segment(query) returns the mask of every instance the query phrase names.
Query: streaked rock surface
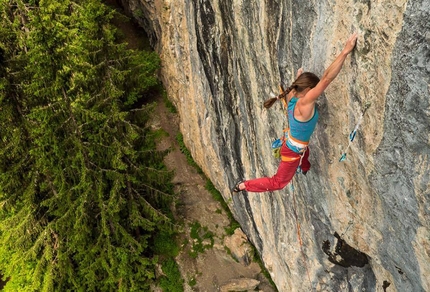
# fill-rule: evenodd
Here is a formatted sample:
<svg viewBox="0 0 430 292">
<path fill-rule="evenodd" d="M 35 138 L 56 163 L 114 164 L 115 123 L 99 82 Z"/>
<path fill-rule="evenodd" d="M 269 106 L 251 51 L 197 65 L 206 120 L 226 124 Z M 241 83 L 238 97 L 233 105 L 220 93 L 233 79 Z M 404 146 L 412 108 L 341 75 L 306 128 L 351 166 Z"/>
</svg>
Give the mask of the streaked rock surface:
<svg viewBox="0 0 430 292">
<path fill-rule="evenodd" d="M 296 1 L 122 0 L 127 8 L 146 29 L 162 59 L 162 76 L 165 87 L 179 110 L 184 139 L 195 160 L 224 196 L 248 237 L 257 248 L 279 291 L 421 291 L 430 291 L 430 188 L 429 183 L 430 131 L 430 4 L 428 0 L 336 1 Z M 277 93 L 279 81 L 288 86 L 299 66 L 320 75 L 341 50 L 346 39 L 353 30 L 359 33 L 357 48 L 347 60 L 341 73 L 319 101 L 320 122 L 310 143 L 312 170 L 306 176 L 296 176 L 294 195 L 287 189 L 271 193 L 238 195 L 231 200 L 230 188 L 238 178 L 249 178 L 274 175 L 278 163 L 271 155 L 270 142 L 281 134 L 285 124 L 280 105 L 266 111 L 262 105 L 264 100 Z M 337 162 L 348 143 L 348 136 L 367 103 L 371 104 L 344 162 Z M 346 259 L 353 249 L 366 255 L 368 262 L 361 267 Z M 339 245 L 349 247 L 342 253 Z"/>
</svg>

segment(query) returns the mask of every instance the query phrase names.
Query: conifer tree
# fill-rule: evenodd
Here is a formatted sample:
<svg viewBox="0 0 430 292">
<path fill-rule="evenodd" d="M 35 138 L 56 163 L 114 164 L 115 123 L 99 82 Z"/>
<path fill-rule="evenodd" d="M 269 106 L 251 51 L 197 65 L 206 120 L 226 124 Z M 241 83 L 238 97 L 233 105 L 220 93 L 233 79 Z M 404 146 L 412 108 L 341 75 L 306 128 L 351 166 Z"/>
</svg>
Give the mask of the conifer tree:
<svg viewBox="0 0 430 292">
<path fill-rule="evenodd" d="M 109 23 L 115 12 L 96 0 L 1 0 L 0 48 L 0 272 L 9 279 L 5 291 L 146 291 L 154 275 L 153 268 L 155 261 L 150 248 L 151 237 L 157 232 L 171 228 L 170 218 L 165 215 L 172 200 L 170 181 L 171 175 L 162 165 L 163 153 L 155 151 L 154 136 L 146 125 L 152 106 L 148 104 L 138 108 L 132 107 L 141 95 L 157 83 L 155 72 L 159 65 L 158 57 L 153 53 L 139 52 L 126 49 L 126 44 L 117 44 L 115 30 Z"/>
</svg>

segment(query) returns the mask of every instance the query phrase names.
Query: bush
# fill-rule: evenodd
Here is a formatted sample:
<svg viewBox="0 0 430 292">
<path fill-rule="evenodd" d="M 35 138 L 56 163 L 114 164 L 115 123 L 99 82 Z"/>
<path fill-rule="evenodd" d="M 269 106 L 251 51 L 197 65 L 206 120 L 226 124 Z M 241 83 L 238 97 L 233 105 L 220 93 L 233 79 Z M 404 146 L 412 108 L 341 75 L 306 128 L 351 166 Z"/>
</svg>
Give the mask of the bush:
<svg viewBox="0 0 430 292">
<path fill-rule="evenodd" d="M 165 276 L 160 277 L 159 281 L 159 285 L 162 289 L 165 292 L 180 292 L 184 291 L 183 285 L 184 281 L 181 276 L 178 265 L 172 258 L 167 258 L 162 264 L 162 270 L 165 275 Z"/>
</svg>

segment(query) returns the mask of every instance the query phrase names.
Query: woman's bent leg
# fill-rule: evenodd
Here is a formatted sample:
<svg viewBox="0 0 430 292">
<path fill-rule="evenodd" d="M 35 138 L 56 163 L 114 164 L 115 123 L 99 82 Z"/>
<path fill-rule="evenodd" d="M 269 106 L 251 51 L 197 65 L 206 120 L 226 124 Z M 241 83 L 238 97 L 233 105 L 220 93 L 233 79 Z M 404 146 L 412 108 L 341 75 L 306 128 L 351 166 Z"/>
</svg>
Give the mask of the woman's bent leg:
<svg viewBox="0 0 430 292">
<path fill-rule="evenodd" d="M 248 180 L 244 182 L 246 189 L 244 190 L 251 192 L 262 192 L 279 190 L 284 188 L 291 180 L 296 172 L 299 163 L 299 159 L 287 162 L 281 161 L 276 174 L 272 177 L 266 177 Z M 288 147 L 283 146 L 280 153 L 284 156 L 292 157 L 296 157 L 299 155 L 286 148 Z"/>
</svg>

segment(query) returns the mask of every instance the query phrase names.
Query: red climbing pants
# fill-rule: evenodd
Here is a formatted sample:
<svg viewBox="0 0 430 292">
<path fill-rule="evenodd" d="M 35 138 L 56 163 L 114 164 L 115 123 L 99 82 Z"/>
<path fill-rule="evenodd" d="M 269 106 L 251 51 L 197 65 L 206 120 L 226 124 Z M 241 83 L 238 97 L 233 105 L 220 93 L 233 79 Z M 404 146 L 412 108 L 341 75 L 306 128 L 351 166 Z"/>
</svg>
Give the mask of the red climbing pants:
<svg viewBox="0 0 430 292">
<path fill-rule="evenodd" d="M 279 190 L 284 188 L 291 180 L 295 174 L 300 162 L 300 158 L 292 161 L 281 161 L 276 174 L 272 178 L 267 177 L 259 178 L 245 181 L 245 190 L 251 192 L 263 192 Z M 281 148 L 281 155 L 287 157 L 291 158 L 300 157 L 300 155 L 294 152 L 287 147 L 286 147 L 284 142 Z M 308 160 L 309 154 L 309 146 L 302 159 L 301 166 L 302 171 L 308 171 L 311 165 Z"/>
</svg>

